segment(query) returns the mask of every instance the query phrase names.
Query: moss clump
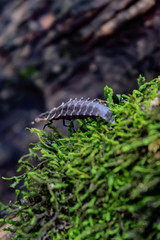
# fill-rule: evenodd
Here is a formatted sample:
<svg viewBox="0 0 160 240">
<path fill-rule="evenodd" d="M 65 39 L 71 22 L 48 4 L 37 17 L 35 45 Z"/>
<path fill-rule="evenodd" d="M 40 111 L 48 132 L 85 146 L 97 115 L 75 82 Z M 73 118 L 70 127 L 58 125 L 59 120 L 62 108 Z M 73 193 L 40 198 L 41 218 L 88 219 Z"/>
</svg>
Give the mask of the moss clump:
<svg viewBox="0 0 160 240">
<path fill-rule="evenodd" d="M 31 133 L 36 133 L 39 139 L 38 143 L 31 146 L 27 155 L 22 157 L 19 161 L 20 165 L 18 172 L 23 171 L 22 175 L 9 179 L 14 181 L 12 187 L 16 188 L 16 185 L 23 182 L 20 190 L 16 190 L 17 199 L 15 203 L 5 207 L 6 211 L 13 214 L 18 218 L 10 220 L 5 219 L 1 220 L 10 224 L 9 230 L 15 232 L 14 239 L 57 239 L 81 240 L 112 239 L 116 240 L 125 239 L 160 239 L 160 111 L 158 100 L 155 100 L 160 86 L 160 77 L 148 83 L 142 84 L 139 78 L 139 90 L 134 90 L 132 95 L 118 95 L 119 101 L 118 105 L 113 103 L 112 98 L 112 90 L 105 86 L 105 96 L 116 120 L 116 124 L 107 124 L 101 119 L 92 119 L 78 120 L 79 124 L 79 128 L 76 133 L 70 133 L 70 137 L 63 137 L 53 126 L 49 126 L 54 130 L 49 134 L 43 131 L 36 129 L 31 129 Z M 32 163 L 33 158 L 36 163 L 36 167 Z"/>
</svg>

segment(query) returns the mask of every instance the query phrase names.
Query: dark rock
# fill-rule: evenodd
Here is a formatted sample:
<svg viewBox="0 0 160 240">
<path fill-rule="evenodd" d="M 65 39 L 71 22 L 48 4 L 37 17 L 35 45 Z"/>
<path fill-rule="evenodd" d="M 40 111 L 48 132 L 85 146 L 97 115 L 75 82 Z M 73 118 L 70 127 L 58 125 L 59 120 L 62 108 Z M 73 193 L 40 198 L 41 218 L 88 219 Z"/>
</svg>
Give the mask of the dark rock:
<svg viewBox="0 0 160 240">
<path fill-rule="evenodd" d="M 21 154 L 27 151 L 28 143 L 32 141 L 36 141 L 32 135 L 25 130 L 39 113 L 50 109 L 71 97 L 96 97 L 103 98 L 103 89 L 105 85 L 113 88 L 115 93 L 127 93 L 137 86 L 136 80 L 140 74 L 144 75 L 148 81 L 160 74 L 160 4 L 158 0 L 141 0 L 137 1 L 127 0 L 108 0 L 92 1 L 72 0 L 66 1 L 62 0 L 56 1 L 36 0 L 34 1 L 14 0 L 12 1 L 1 1 L 0 30 L 1 28 L 0 47 L 0 114 L 1 134 L 0 141 L 2 142 L 0 146 L 1 156 L 0 165 L 1 167 L 12 162 L 16 163 Z M 56 122 L 63 132 L 62 123 Z"/>
</svg>

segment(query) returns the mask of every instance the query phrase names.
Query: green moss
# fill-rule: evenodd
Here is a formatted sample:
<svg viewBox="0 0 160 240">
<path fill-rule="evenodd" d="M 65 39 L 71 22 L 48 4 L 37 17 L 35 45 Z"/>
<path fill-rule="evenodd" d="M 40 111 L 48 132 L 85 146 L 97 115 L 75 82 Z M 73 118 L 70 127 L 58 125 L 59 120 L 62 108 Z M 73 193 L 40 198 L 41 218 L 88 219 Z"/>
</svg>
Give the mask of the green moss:
<svg viewBox="0 0 160 240">
<path fill-rule="evenodd" d="M 52 130 L 50 134 L 38 129 L 32 128 L 31 133 L 37 134 L 39 140 L 36 144 L 32 144 L 29 149 L 29 154 L 22 157 L 19 161 L 20 167 L 18 172 L 23 171 L 23 174 L 17 177 L 13 177 L 9 180 L 14 180 L 12 187 L 16 188 L 19 183 L 23 184 L 19 190 L 16 190 L 16 202 L 3 208 L 11 214 L 19 216 L 19 220 L 0 220 L 10 224 L 9 231 L 14 231 L 17 235 L 12 239 L 57 239 L 81 240 L 112 239 L 116 240 L 125 239 L 160 239 L 160 110 L 159 106 L 154 106 L 154 100 L 160 87 L 160 77 L 148 83 L 141 83 L 144 78 L 140 77 L 138 81 L 139 86 L 139 90 L 134 90 L 131 96 L 117 95 L 120 101 L 119 104 L 114 104 L 112 98 L 113 91 L 105 86 L 105 98 L 115 118 L 116 124 L 105 123 L 102 119 L 91 119 L 77 120 L 79 124 L 79 128 L 76 133 L 70 133 L 70 137 L 64 137 L 55 127 L 50 126 Z"/>
</svg>

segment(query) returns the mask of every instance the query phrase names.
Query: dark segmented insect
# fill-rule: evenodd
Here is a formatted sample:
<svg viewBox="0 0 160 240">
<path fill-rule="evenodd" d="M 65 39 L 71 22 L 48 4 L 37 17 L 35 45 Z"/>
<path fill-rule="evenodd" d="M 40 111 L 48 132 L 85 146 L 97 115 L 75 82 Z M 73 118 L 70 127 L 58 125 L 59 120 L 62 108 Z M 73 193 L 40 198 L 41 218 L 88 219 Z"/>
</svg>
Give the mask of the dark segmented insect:
<svg viewBox="0 0 160 240">
<path fill-rule="evenodd" d="M 111 111 L 110 113 L 110 108 L 101 100 L 97 99 L 91 100 L 89 98 L 84 100 L 83 98 L 78 99 L 76 98 L 74 99 L 70 99 L 68 102 L 64 103 L 64 102 L 59 106 L 56 108 L 50 109 L 52 110 L 41 114 L 36 118 L 35 119 L 33 123 L 37 123 L 43 121 L 48 121 L 52 122 L 54 120 L 63 119 L 63 121 L 68 120 L 80 119 L 88 117 L 99 117 L 103 119 L 108 122 L 113 123 L 115 122 L 113 118 Z"/>
</svg>

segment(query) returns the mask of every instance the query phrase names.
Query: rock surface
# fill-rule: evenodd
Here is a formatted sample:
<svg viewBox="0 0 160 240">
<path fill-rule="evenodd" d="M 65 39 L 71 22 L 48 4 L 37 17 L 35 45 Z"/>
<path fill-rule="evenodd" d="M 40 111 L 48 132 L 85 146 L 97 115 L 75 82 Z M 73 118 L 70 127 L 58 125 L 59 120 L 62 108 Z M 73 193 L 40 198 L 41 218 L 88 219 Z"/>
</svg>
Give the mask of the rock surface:
<svg viewBox="0 0 160 240">
<path fill-rule="evenodd" d="M 103 98 L 103 89 L 105 85 L 112 87 L 115 93 L 124 93 L 129 92 L 136 87 L 136 80 L 139 74 L 144 75 L 148 81 L 160 74 L 160 4 L 158 0 L 140 0 L 136 1 L 128 0 L 101 0 L 97 1 L 67 0 L 51 1 L 41 0 L 29 1 L 19 0 L 13 0 L 11 1 L 1 1 L 0 6 L 0 27 L 1 31 L 0 40 L 0 67 L 1 71 L 0 80 L 0 122 L 1 126 L 0 143 L 0 175 L 7 177 L 14 175 L 13 167 L 17 162 L 18 158 L 27 151 L 28 143 L 32 142 L 37 140 L 25 128 L 30 126 L 33 119 L 41 112 L 48 110 L 64 101 L 70 98 L 79 97 Z M 6 186 L 1 183 L 0 192 L 0 197 L 5 203 L 10 198 L 5 191 Z"/>
</svg>

